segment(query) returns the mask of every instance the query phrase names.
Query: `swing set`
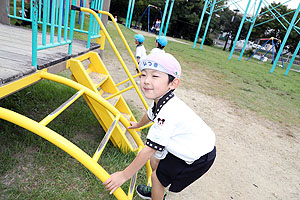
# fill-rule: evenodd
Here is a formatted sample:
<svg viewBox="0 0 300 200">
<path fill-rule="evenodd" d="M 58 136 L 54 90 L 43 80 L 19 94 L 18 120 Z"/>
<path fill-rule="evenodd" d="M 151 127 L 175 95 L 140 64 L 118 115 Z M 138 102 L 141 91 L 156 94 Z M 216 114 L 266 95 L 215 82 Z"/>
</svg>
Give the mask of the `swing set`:
<svg viewBox="0 0 300 200">
<path fill-rule="evenodd" d="M 208 17 L 200 48 L 200 50 L 202 49 L 207 33 L 209 29 L 209 25 L 212 17 L 216 12 L 232 5 L 244 13 L 237 32 L 235 38 L 233 45 L 231 49 L 230 55 L 228 59 L 231 60 L 238 40 L 243 27 L 244 23 L 250 22 L 251 24 L 238 60 L 241 61 L 243 55 L 247 45 L 249 39 L 252 32 L 253 28 L 274 20 L 277 20 L 282 26 L 286 30 L 284 38 L 280 42 L 280 47 L 277 53 L 275 60 L 273 60 L 272 67 L 269 73 L 273 73 L 277 64 L 277 63 L 282 56 L 282 52 L 290 35 L 291 31 L 296 31 L 300 36 L 300 29 L 297 25 L 300 21 L 299 17 L 300 11 L 300 1 L 296 9 L 292 9 L 289 13 L 281 13 L 275 9 L 293 0 L 286 0 L 285 2 L 275 6 L 268 2 L 269 0 L 249 0 L 245 9 L 242 8 L 239 4 L 240 0 L 228 0 L 228 4 L 222 5 L 220 7 L 216 6 L 216 5 L 225 0 L 204 0 L 204 5 L 200 19 L 193 47 L 194 49 L 198 40 L 199 33 L 204 19 L 204 15 L 208 12 Z M 284 74 L 287 75 L 300 49 L 300 41 L 298 41 L 298 44 L 288 65 Z M 264 15 L 273 15 L 272 19 L 256 24 L 255 25 L 256 19 Z M 285 16 L 294 13 L 292 18 L 289 22 L 285 17 Z M 262 6 L 265 6 L 268 10 L 260 12 Z M 282 22 L 284 21 L 287 25 Z M 253 11 L 252 15 L 250 13 Z"/>
<path fill-rule="evenodd" d="M 150 9 L 151 7 L 157 10 L 158 10 L 158 11 L 155 17 L 154 21 L 153 25 L 154 24 L 156 20 L 160 18 L 161 20 L 162 16 L 162 13 L 160 8 L 156 6 L 152 5 L 149 4 L 144 11 L 142 15 L 139 20 L 135 26 L 136 29 L 138 25 L 143 17 L 147 12 L 148 16 L 148 24 L 147 29 L 149 33 L 150 16 Z"/>
<path fill-rule="evenodd" d="M 260 50 L 264 50 L 263 49 L 269 42 L 270 40 L 272 44 L 272 47 L 268 50 L 267 51 L 263 56 L 261 56 L 259 60 L 262 61 L 263 61 L 267 54 L 271 51 L 272 51 L 272 58 L 273 62 L 271 63 L 274 63 L 274 57 L 275 51 L 274 51 L 276 46 L 279 45 L 279 49 L 281 46 L 281 40 L 273 37 L 269 38 L 263 38 L 259 40 L 259 42 L 262 41 L 266 41 L 263 45 L 258 48 L 247 60 L 247 61 L 252 57 L 257 54 Z M 283 56 L 281 51 L 280 54 L 280 55 L 282 63 L 282 67 L 284 70 Z M 275 39 L 276 43 L 274 41 Z"/>
</svg>

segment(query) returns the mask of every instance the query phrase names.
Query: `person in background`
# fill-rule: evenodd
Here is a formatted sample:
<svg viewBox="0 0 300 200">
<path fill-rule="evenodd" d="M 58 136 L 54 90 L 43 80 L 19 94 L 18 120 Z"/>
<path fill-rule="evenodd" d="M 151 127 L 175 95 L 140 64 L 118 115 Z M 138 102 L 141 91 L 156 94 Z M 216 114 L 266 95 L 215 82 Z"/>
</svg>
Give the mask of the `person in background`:
<svg viewBox="0 0 300 200">
<path fill-rule="evenodd" d="M 166 37 L 164 36 L 158 36 L 160 37 L 156 37 L 155 44 L 155 48 L 152 49 L 150 53 L 150 54 L 157 53 L 165 53 L 164 47 L 167 45 L 168 41 Z"/>
<path fill-rule="evenodd" d="M 141 34 L 137 34 L 133 37 L 135 37 L 135 44 L 137 44 L 136 49 L 136 59 L 138 64 L 139 64 L 141 59 L 147 56 L 145 47 L 144 47 L 143 43 L 145 39 L 145 37 Z M 137 73 L 139 73 L 139 70 L 136 68 Z"/>
</svg>

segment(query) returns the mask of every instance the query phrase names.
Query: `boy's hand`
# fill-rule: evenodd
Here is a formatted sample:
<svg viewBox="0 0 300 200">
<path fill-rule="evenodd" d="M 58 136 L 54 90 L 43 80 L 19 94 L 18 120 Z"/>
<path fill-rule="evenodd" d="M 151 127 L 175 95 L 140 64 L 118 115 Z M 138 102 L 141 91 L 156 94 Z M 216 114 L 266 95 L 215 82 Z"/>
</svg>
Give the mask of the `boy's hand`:
<svg viewBox="0 0 300 200">
<path fill-rule="evenodd" d="M 129 129 L 134 129 L 139 128 L 138 123 L 139 122 L 130 121 L 130 125 L 132 125 L 127 128 Z"/>
<path fill-rule="evenodd" d="M 103 184 L 104 184 L 106 189 L 112 192 L 109 193 L 111 194 L 117 189 L 127 180 L 124 175 L 123 172 L 124 171 L 120 171 L 118 172 L 117 172 L 111 175 L 111 177 L 106 180 Z"/>
</svg>

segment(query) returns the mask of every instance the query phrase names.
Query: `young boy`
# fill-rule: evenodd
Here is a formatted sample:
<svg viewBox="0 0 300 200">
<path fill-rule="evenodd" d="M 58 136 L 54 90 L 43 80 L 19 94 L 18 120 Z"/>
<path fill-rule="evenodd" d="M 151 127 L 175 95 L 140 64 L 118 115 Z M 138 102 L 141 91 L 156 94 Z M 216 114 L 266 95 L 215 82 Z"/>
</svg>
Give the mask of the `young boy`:
<svg viewBox="0 0 300 200">
<path fill-rule="evenodd" d="M 136 34 L 135 37 L 135 43 L 137 44 L 136 49 L 136 59 L 138 63 L 139 63 L 142 58 L 146 56 L 147 56 L 145 47 L 144 47 L 143 43 L 145 39 L 143 35 L 139 34 Z"/>
<path fill-rule="evenodd" d="M 129 166 L 125 170 L 114 173 L 111 177 L 104 182 L 106 189 L 112 193 L 139 170 L 149 159 L 153 171 L 151 177 L 152 183 L 152 187 L 143 185 L 137 185 L 137 193 L 144 199 L 160 200 L 164 199 L 165 188 L 170 185 L 169 190 L 172 192 L 179 192 L 198 179 L 209 170 L 213 163 L 216 155 L 215 142 L 215 135 L 213 132 L 197 114 L 192 111 L 187 105 L 176 96 L 173 92 L 179 85 L 181 72 L 181 67 L 177 60 L 170 54 L 166 53 L 162 54 L 151 54 L 140 62 L 140 67 L 141 73 L 140 87 L 146 98 L 154 100 L 147 112 L 139 122 L 131 122 L 130 128 L 138 128 L 152 121 L 154 122 L 148 133 L 147 138 L 146 145 Z"/>
<path fill-rule="evenodd" d="M 160 36 L 156 38 L 155 43 L 155 48 L 152 49 L 150 54 L 157 53 L 165 53 L 165 51 L 163 50 L 165 46 L 166 46 L 168 42 L 166 37 L 164 36 Z"/>
</svg>

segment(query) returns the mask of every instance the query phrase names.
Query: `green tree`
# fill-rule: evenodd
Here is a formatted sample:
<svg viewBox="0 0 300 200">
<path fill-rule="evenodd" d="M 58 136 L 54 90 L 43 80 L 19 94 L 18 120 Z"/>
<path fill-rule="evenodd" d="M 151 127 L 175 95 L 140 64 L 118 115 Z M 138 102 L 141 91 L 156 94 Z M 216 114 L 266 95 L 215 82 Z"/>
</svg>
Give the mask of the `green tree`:
<svg viewBox="0 0 300 200">
<path fill-rule="evenodd" d="M 171 18 L 169 23 L 167 35 L 175 37 L 182 37 L 193 41 L 194 40 L 205 1 L 203 0 L 175 0 Z M 214 13 L 210 24 L 209 33 L 207 34 L 215 34 L 223 32 L 227 26 L 222 26 L 225 19 L 229 24 L 234 12 L 228 9 L 224 9 L 228 13 L 223 14 L 224 11 L 220 10 L 218 12 Z M 160 8 L 162 13 L 164 13 L 165 1 L 159 0 L 136 0 L 132 19 L 132 26 L 140 19 L 143 13 L 149 4 L 154 5 Z M 111 0 L 110 12 L 114 15 L 117 15 L 119 19 L 126 20 L 128 4 L 129 0 Z M 158 10 L 151 8 L 150 19 L 150 27 L 155 21 L 155 17 L 158 16 L 160 17 Z M 203 21 L 201 30 L 200 37 L 202 36 L 207 22 L 208 16 L 206 13 Z M 143 31 L 147 29 L 147 14 L 141 20 L 142 27 Z M 217 3 L 215 9 L 217 9 L 225 4 L 227 0 Z M 166 19 L 167 19 L 168 14 L 167 12 Z"/>
<path fill-rule="evenodd" d="M 177 37 L 184 37 L 185 39 L 194 40 L 197 30 L 199 22 L 204 6 L 205 0 L 176 0 L 175 6 L 176 6 L 173 10 L 174 16 L 172 13 L 172 20 L 170 23 L 170 27 L 168 30 L 168 34 Z M 214 12 L 209 26 L 209 31 L 208 35 L 213 34 L 220 33 L 221 31 L 219 23 L 220 23 L 219 16 L 221 16 L 222 9 L 217 12 Z M 202 37 L 207 21 L 209 15 L 205 14 L 199 36 Z M 220 2 L 215 6 L 215 10 L 224 5 L 228 1 L 227 0 Z M 209 12 L 209 8 L 205 11 Z"/>
<path fill-rule="evenodd" d="M 160 16 L 159 14 L 159 10 L 160 8 L 162 13 L 163 12 L 164 6 L 164 1 L 158 0 L 136 0 L 135 2 L 133 14 L 132 19 L 132 24 L 134 27 L 141 17 L 143 13 L 148 6 L 149 5 L 153 5 L 158 7 L 158 9 L 151 7 L 150 14 L 150 24 L 153 24 L 155 19 L 156 15 Z M 117 15 L 121 20 L 122 18 L 122 22 L 125 23 L 127 15 L 129 0 L 111 0 L 110 11 L 113 15 Z M 147 19 L 147 12 L 143 17 L 140 22 L 143 26 L 143 29 L 146 29 L 148 24 Z"/>
</svg>

